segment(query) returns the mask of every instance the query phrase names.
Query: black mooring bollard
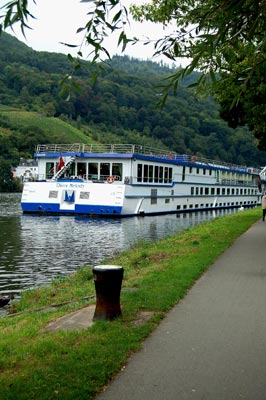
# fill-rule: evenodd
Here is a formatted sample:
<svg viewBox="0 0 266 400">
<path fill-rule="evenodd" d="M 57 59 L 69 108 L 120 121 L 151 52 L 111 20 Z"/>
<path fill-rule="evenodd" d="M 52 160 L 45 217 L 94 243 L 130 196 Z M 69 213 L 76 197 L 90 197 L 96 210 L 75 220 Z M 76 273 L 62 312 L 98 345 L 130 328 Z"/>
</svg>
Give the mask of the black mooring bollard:
<svg viewBox="0 0 266 400">
<path fill-rule="evenodd" d="M 109 321 L 113 320 L 121 315 L 120 300 L 120 295 L 123 277 L 124 270 L 121 266 L 107 265 L 101 265 L 93 267 L 93 274 L 96 292 L 96 306 L 94 315 L 93 320 L 109 320 Z"/>
</svg>

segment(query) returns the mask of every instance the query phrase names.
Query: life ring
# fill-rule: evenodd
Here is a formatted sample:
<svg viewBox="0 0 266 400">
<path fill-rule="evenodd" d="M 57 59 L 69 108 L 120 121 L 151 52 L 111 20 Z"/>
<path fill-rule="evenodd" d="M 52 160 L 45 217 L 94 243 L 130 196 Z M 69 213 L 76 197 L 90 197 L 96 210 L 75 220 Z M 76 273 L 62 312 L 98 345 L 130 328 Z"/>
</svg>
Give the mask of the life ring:
<svg viewBox="0 0 266 400">
<path fill-rule="evenodd" d="M 112 184 L 115 180 L 114 176 L 108 176 L 107 179 L 107 183 Z"/>
</svg>

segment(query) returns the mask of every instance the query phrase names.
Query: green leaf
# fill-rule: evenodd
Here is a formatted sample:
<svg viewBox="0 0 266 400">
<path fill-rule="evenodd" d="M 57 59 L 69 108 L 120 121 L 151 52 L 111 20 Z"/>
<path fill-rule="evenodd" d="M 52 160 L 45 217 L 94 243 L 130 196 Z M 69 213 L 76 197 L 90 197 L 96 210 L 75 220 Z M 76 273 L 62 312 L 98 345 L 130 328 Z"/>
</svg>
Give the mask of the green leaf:
<svg viewBox="0 0 266 400">
<path fill-rule="evenodd" d="M 120 10 L 113 18 L 112 20 L 113 22 L 114 23 L 118 21 L 119 21 L 120 18 L 122 14 L 122 10 Z"/>
<path fill-rule="evenodd" d="M 217 81 L 216 76 L 213 70 L 211 68 L 209 73 L 212 83 L 215 85 Z"/>
</svg>

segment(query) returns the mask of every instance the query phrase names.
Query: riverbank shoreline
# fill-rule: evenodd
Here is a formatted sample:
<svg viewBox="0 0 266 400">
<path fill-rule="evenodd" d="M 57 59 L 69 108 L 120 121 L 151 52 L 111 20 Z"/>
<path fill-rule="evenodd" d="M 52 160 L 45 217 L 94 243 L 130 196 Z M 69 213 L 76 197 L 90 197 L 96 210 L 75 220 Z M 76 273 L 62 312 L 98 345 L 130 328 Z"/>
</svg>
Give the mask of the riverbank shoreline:
<svg viewBox="0 0 266 400">
<path fill-rule="evenodd" d="M 0 318 L 3 347 L 0 368 L 0 381 L 3 398 L 8 400 L 16 397 L 20 399 L 38 398 L 42 400 L 54 398 L 61 399 L 92 399 L 123 366 L 128 356 L 139 349 L 144 338 L 150 334 L 170 309 L 184 296 L 194 283 L 225 250 L 261 216 L 260 207 L 236 214 L 217 218 L 157 242 L 137 244 L 131 249 L 120 254 L 110 262 L 116 265 L 122 265 L 125 271 L 121 297 L 122 317 L 110 323 L 101 321 L 94 323 L 90 328 L 78 330 L 50 332 L 44 329 L 50 322 L 69 313 L 79 310 L 95 303 L 95 298 L 87 298 L 95 294 L 91 268 L 83 268 L 73 275 L 65 279 L 54 280 L 52 285 L 24 293 L 15 310 L 21 314 L 10 318 Z M 150 318 L 139 318 L 146 313 Z"/>
</svg>

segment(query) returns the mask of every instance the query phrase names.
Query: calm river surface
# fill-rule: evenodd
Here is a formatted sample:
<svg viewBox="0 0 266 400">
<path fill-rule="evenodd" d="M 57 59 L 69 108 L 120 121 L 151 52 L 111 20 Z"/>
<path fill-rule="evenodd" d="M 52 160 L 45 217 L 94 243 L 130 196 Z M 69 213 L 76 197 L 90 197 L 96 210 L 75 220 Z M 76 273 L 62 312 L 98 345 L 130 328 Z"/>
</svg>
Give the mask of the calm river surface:
<svg viewBox="0 0 266 400">
<path fill-rule="evenodd" d="M 63 216 L 43 216 L 23 215 L 20 208 L 20 194 L 8 194 L 0 193 L 0 294 L 13 293 L 18 296 L 21 291 L 49 283 L 53 277 L 70 274 L 82 266 L 97 265 L 116 252 L 127 249 L 133 244 L 139 241 L 155 241 L 163 237 L 210 219 L 218 214 L 211 212 L 145 217 L 136 217 L 117 219 L 93 219 L 85 217 Z"/>
</svg>

